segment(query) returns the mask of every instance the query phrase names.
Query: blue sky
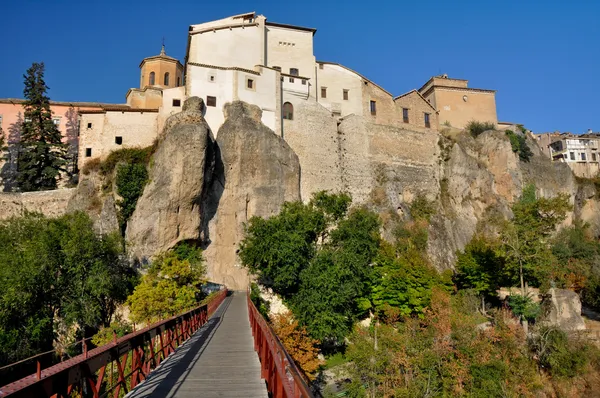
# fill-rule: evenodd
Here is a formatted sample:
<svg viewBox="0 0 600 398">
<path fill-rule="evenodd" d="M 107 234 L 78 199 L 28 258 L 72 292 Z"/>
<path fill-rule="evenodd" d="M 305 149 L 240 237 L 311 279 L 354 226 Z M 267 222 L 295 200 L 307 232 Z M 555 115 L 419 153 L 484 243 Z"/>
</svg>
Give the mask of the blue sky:
<svg viewBox="0 0 600 398">
<path fill-rule="evenodd" d="M 487 0 L 354 2 L 348 1 L 215 1 L 131 1 L 4 0 L 2 6 L 2 21 L 0 25 L 0 98 L 22 97 L 23 74 L 32 62 L 45 62 L 50 97 L 55 100 L 123 103 L 128 88 L 139 86 L 139 63 L 144 57 L 158 54 L 164 35 L 168 54 L 183 61 L 189 25 L 250 11 L 265 15 L 271 21 L 317 28 L 314 47 L 317 59 L 341 63 L 359 72 L 396 95 L 419 87 L 432 75 L 446 73 L 451 77 L 468 79 L 471 87 L 497 90 L 498 120 L 523 123 L 535 132 L 560 130 L 580 133 L 590 128 L 600 132 L 600 0 L 545 1 L 523 0 L 491 1 Z"/>
</svg>

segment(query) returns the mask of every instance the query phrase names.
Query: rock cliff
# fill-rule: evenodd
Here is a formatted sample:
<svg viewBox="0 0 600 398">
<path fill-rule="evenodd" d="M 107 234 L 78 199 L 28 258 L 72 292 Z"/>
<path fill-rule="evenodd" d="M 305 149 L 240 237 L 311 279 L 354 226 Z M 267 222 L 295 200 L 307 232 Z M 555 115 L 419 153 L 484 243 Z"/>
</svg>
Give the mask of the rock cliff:
<svg viewBox="0 0 600 398">
<path fill-rule="evenodd" d="M 243 224 L 253 216 L 267 217 L 279 212 L 284 201 L 300 200 L 300 167 L 298 157 L 286 142 L 261 123 L 261 110 L 256 106 L 237 101 L 225 106 L 225 121 L 217 135 L 217 163 L 215 177 L 207 193 L 206 205 L 209 216 L 206 239 L 207 247 L 204 254 L 207 261 L 209 278 L 213 281 L 226 284 L 230 289 L 242 289 L 247 286 L 248 278 L 245 269 L 241 268 L 237 254 L 238 245 L 244 234 Z"/>
<path fill-rule="evenodd" d="M 210 181 L 214 165 L 214 142 L 207 123 L 203 118 L 204 104 L 203 100 L 197 97 L 191 97 L 184 102 L 183 111 L 168 118 L 155 153 L 149 165 L 149 181 L 137 203 L 136 208 L 127 225 L 126 237 L 131 255 L 143 261 L 158 252 L 165 251 L 181 241 L 200 239 L 203 210 L 203 195 L 205 182 Z"/>
</svg>

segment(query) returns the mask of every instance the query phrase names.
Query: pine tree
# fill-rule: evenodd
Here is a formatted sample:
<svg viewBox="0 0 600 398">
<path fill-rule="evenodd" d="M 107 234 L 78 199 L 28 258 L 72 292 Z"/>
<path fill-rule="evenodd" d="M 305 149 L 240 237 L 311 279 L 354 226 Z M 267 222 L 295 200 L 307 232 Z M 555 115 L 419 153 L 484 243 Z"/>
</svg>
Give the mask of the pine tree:
<svg viewBox="0 0 600 398">
<path fill-rule="evenodd" d="M 60 177 L 60 172 L 64 170 L 67 160 L 66 145 L 62 143 L 60 132 L 52 120 L 49 99 L 46 93 L 48 88 L 44 80 L 44 63 L 33 63 L 24 76 L 25 81 L 24 96 L 26 100 L 24 104 L 24 116 L 25 120 L 22 127 L 21 146 L 18 156 L 17 167 L 17 184 L 21 191 L 29 191 L 57 189 L 57 181 Z"/>
</svg>

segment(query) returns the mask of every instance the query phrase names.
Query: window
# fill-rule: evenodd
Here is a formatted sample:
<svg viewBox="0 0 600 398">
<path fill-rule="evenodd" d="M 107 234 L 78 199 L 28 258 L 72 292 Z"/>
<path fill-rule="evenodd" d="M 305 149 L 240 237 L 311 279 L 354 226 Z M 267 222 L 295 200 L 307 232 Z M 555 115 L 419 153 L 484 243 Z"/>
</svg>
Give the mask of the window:
<svg viewBox="0 0 600 398">
<path fill-rule="evenodd" d="M 597 160 L 596 153 L 592 153 L 592 161 L 596 161 Z"/>
<path fill-rule="evenodd" d="M 584 161 L 586 160 L 586 155 L 585 153 L 581 153 L 581 160 Z"/>
<path fill-rule="evenodd" d="M 207 106 L 216 107 L 216 97 L 212 96 L 207 96 L 207 102 L 206 100 Z"/>
<path fill-rule="evenodd" d="M 211 75 L 213 74 L 209 75 L 209 79 L 207 79 L 211 82 L 215 82 L 216 78 L 215 75 Z"/>
<path fill-rule="evenodd" d="M 428 113 L 424 113 L 424 121 L 426 129 L 431 127 L 430 122 L 430 114 Z"/>
<path fill-rule="evenodd" d="M 402 109 L 403 117 L 403 122 L 405 123 L 409 123 L 409 110 L 408 108 L 404 108 Z"/>
<path fill-rule="evenodd" d="M 60 126 L 60 123 L 61 119 L 59 118 L 53 118 L 53 121 L 54 125 L 59 126 Z"/>
<path fill-rule="evenodd" d="M 255 89 L 254 84 L 254 80 L 248 78 L 247 81 L 247 89 L 253 90 Z"/>
<path fill-rule="evenodd" d="M 302 85 L 306 85 L 306 79 L 301 79 Z"/>
<path fill-rule="evenodd" d="M 289 102 L 287 102 L 283 104 L 283 119 L 289 120 L 293 120 L 293 105 Z"/>
<path fill-rule="evenodd" d="M 86 151 L 85 156 L 87 157 L 91 157 L 92 155 L 92 148 L 86 148 Z"/>
<path fill-rule="evenodd" d="M 289 81 L 290 83 L 294 83 L 294 78 L 293 77 L 289 77 Z"/>
<path fill-rule="evenodd" d="M 272 68 L 278 71 L 281 71 L 282 70 L 281 66 L 273 66 Z"/>
<path fill-rule="evenodd" d="M 376 101 L 372 100 L 370 102 L 370 111 L 372 115 L 375 115 L 376 113 Z"/>
<path fill-rule="evenodd" d="M 299 76 L 299 70 L 296 68 L 290 68 L 290 70 L 289 74 L 293 76 Z"/>
<path fill-rule="evenodd" d="M 122 145 L 122 141 L 123 141 L 121 136 L 116 136 L 115 139 L 115 144 L 120 145 Z"/>
<path fill-rule="evenodd" d="M 177 77 L 177 87 L 181 86 L 180 85 L 181 79 L 180 77 Z"/>
<path fill-rule="evenodd" d="M 87 123 L 87 129 L 91 129 L 92 127 L 92 123 L 90 122 L 91 123 Z"/>
<path fill-rule="evenodd" d="M 181 105 L 181 100 L 179 99 L 173 99 L 172 102 L 172 106 L 175 107 L 180 107 Z"/>
<path fill-rule="evenodd" d="M 154 85 L 155 83 L 155 72 L 151 72 L 149 76 L 149 85 Z"/>
<path fill-rule="evenodd" d="M 324 64 L 320 63 L 319 65 L 319 69 L 322 69 L 320 70 L 324 69 Z"/>
<path fill-rule="evenodd" d="M 166 72 L 164 75 L 164 85 L 167 86 L 169 85 L 169 82 L 170 78 L 169 80 L 170 75 L 169 72 Z"/>
<path fill-rule="evenodd" d="M 349 96 L 349 90 L 345 89 L 343 91 L 343 100 L 348 100 Z"/>
<path fill-rule="evenodd" d="M 321 98 L 327 98 L 327 88 L 325 87 L 321 87 Z"/>
<path fill-rule="evenodd" d="M 575 156 L 574 152 L 570 152 L 570 158 L 571 160 L 575 160 Z"/>
</svg>

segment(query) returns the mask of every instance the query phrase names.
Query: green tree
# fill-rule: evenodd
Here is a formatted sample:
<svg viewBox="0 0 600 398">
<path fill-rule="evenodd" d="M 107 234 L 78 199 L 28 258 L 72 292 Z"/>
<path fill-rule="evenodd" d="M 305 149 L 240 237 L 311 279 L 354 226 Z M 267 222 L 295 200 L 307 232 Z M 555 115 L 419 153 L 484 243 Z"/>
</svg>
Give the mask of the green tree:
<svg viewBox="0 0 600 398">
<path fill-rule="evenodd" d="M 340 221 L 337 226 L 330 234 L 330 239 L 310 262 L 309 266 L 301 272 L 298 293 L 291 298 L 292 309 L 300 324 L 306 326 L 311 336 L 327 344 L 340 344 L 351 329 L 354 322 L 370 308 L 368 297 L 371 287 L 372 272 L 371 263 L 377 252 L 380 241 L 378 215 L 362 208 L 350 210 L 347 217 Z"/>
<path fill-rule="evenodd" d="M 279 215 L 271 217 L 267 220 L 259 217 L 252 217 L 246 227 L 246 236 L 240 245 L 240 250 L 239 254 L 243 264 L 253 273 L 258 274 L 260 283 L 270 287 L 284 298 L 289 298 L 297 292 L 300 284 L 300 272 L 307 267 L 311 259 L 315 256 L 317 248 L 317 238 L 323 234 L 327 225 L 324 212 L 318 210 L 312 205 L 299 202 L 289 202 L 284 204 Z"/>
<path fill-rule="evenodd" d="M 122 243 L 118 235 L 105 236 L 96 234 L 91 220 L 85 213 L 74 213 L 55 219 L 49 219 L 37 214 L 29 213 L 21 217 L 0 221 L 0 363 L 6 364 L 40 352 L 50 350 L 55 337 L 53 327 L 56 320 L 61 319 L 69 325 L 78 325 L 78 335 L 91 336 L 100 327 L 109 325 L 117 306 L 123 302 L 131 291 L 136 280 L 135 272 L 124 259 Z"/>
<path fill-rule="evenodd" d="M 61 171 L 66 171 L 65 167 L 68 157 L 65 144 L 62 143 L 61 133 L 53 122 L 49 99 L 46 93 L 48 88 L 44 80 L 44 63 L 33 63 L 24 76 L 25 80 L 24 97 L 24 115 L 25 119 L 22 126 L 20 149 L 18 156 L 17 167 L 18 173 L 16 178 L 18 186 L 22 191 L 31 191 L 56 189 Z"/>
<path fill-rule="evenodd" d="M 560 194 L 553 198 L 537 198 L 535 185 L 531 184 L 524 188 L 522 196 L 512 207 L 514 218 L 506 224 L 501 234 L 502 248 L 505 254 L 505 269 L 507 277 L 511 280 L 520 284 L 522 295 L 526 294 L 525 283 L 532 283 L 539 286 L 543 282 L 549 280 L 549 270 L 553 260 L 549 245 L 550 236 L 556 231 L 557 225 L 566 218 L 566 212 L 571 208 L 567 194 Z"/>
<path fill-rule="evenodd" d="M 201 297 L 200 285 L 205 282 L 205 268 L 201 260 L 196 256 L 182 256 L 176 251 L 170 251 L 159 255 L 153 260 L 150 267 L 128 300 L 132 321 L 149 323 L 175 315 L 199 303 Z"/>
<path fill-rule="evenodd" d="M 481 310 L 485 315 L 485 298 L 495 295 L 496 291 L 499 287 L 499 276 L 503 266 L 502 259 L 497 253 L 494 246 L 483 237 L 475 237 L 465 248 L 464 252 L 459 252 L 457 258 L 455 280 L 459 289 L 473 289 L 480 296 L 481 302 Z"/>
</svg>

